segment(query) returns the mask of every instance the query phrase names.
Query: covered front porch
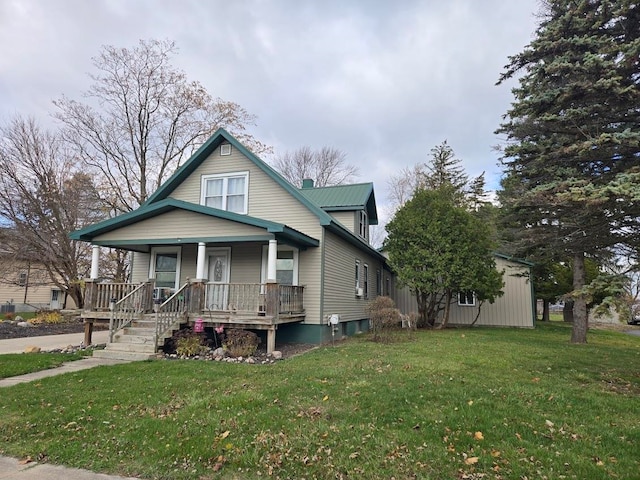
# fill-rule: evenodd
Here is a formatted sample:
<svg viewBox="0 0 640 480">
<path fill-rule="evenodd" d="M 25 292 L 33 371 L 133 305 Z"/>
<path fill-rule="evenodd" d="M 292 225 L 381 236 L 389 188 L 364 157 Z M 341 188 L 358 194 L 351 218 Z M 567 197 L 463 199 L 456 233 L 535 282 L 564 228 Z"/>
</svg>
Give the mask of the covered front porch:
<svg viewBox="0 0 640 480">
<path fill-rule="evenodd" d="M 159 346 L 176 330 L 184 324 L 216 327 L 221 326 L 267 330 L 267 352 L 271 353 L 275 348 L 275 334 L 279 325 L 305 320 L 304 286 L 282 285 L 274 282 L 261 284 L 245 284 L 215 283 L 195 280 L 187 282 L 176 291 L 165 297 L 162 288 L 158 288 L 153 280 L 138 284 L 122 283 L 101 283 L 97 281 L 87 281 L 83 317 L 86 321 L 109 320 L 110 342 L 113 342 L 116 333 L 139 322 L 147 321 L 153 324 L 154 345 Z"/>
</svg>

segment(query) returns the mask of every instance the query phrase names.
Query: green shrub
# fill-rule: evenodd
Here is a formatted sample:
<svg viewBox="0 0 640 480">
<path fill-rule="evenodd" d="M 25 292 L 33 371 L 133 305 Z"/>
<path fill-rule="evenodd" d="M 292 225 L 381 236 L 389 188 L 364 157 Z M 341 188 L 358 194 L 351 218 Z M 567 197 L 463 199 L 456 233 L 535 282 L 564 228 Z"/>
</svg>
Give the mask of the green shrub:
<svg viewBox="0 0 640 480">
<path fill-rule="evenodd" d="M 257 335 L 251 331 L 240 329 L 230 329 L 225 331 L 225 339 L 223 345 L 229 355 L 233 357 L 247 357 L 253 355 L 256 351 L 259 343 L 259 339 Z"/>
<path fill-rule="evenodd" d="M 202 334 L 191 333 L 180 336 L 176 342 L 176 353 L 181 356 L 192 356 L 204 353 L 209 349 L 205 344 L 205 340 Z"/>
</svg>

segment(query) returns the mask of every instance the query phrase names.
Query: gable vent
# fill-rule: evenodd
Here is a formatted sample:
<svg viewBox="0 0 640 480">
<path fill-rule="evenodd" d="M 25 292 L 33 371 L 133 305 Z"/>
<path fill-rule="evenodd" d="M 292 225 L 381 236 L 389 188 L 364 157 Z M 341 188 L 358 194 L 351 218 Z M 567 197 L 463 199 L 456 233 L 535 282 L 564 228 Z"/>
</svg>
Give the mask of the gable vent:
<svg viewBox="0 0 640 480">
<path fill-rule="evenodd" d="M 231 155 L 231 144 L 222 144 L 220 147 L 220 155 L 222 156 L 226 156 Z"/>
</svg>

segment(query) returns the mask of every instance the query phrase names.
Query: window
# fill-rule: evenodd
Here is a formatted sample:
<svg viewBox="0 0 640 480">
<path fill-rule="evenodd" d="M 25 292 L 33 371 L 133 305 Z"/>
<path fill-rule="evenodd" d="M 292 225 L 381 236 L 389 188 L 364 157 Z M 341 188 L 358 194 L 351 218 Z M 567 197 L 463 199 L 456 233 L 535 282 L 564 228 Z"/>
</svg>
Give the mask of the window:
<svg viewBox="0 0 640 480">
<path fill-rule="evenodd" d="M 365 211 L 360 211 L 359 214 L 359 234 L 363 239 L 367 239 L 367 232 L 368 228 L 367 221 L 367 215 Z"/>
<path fill-rule="evenodd" d="M 150 278 L 155 278 L 156 287 L 173 289 L 178 288 L 179 284 L 180 260 L 180 248 L 167 247 L 165 248 L 157 248 L 152 250 L 150 269 Z"/>
<path fill-rule="evenodd" d="M 475 306 L 476 302 L 475 299 L 475 295 L 473 291 L 460 291 L 462 292 L 458 292 L 458 305 L 461 306 Z"/>
<path fill-rule="evenodd" d="M 355 284 L 356 292 L 360 287 L 360 263 L 357 259 L 355 262 Z"/>
<path fill-rule="evenodd" d="M 381 272 L 378 268 L 376 271 L 376 295 L 380 296 L 381 294 L 382 296 L 382 281 Z"/>
<path fill-rule="evenodd" d="M 206 206 L 241 214 L 247 214 L 248 186 L 248 172 L 237 172 L 237 173 L 218 175 L 206 175 L 202 177 L 201 194 L 201 204 Z"/>
<path fill-rule="evenodd" d="M 287 285 L 298 285 L 298 249 L 280 244 L 278 247 L 276 263 L 276 280 L 278 284 Z M 266 282 L 267 276 L 268 246 L 264 246 L 263 249 L 262 276 L 262 283 Z"/>
<path fill-rule="evenodd" d="M 368 298 L 368 265 L 364 263 L 363 268 L 364 266 L 363 275 L 363 294 L 365 298 Z"/>
<path fill-rule="evenodd" d="M 231 144 L 222 144 L 220 147 L 220 155 L 222 156 L 226 156 L 231 155 Z"/>
<path fill-rule="evenodd" d="M 26 286 L 27 282 L 27 273 L 23 272 L 22 272 L 20 273 L 19 273 L 17 282 L 20 287 L 22 287 Z"/>
</svg>

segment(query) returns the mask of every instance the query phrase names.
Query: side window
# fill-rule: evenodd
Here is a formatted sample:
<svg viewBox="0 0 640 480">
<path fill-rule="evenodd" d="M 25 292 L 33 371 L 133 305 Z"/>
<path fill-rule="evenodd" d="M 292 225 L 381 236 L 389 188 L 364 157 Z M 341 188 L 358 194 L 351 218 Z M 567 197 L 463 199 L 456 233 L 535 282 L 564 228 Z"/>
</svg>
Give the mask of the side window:
<svg viewBox="0 0 640 480">
<path fill-rule="evenodd" d="M 364 263 L 363 276 L 363 292 L 364 298 L 368 298 L 368 265 Z"/>
<path fill-rule="evenodd" d="M 359 236 L 366 240 L 368 236 L 367 234 L 368 228 L 367 219 L 367 215 L 365 211 L 361 211 L 359 212 L 358 213 L 359 217 L 358 226 L 359 231 L 358 229 Z"/>
<path fill-rule="evenodd" d="M 458 305 L 461 306 L 475 306 L 476 302 L 475 295 L 473 291 L 460 291 L 462 292 L 458 292 Z"/>
<path fill-rule="evenodd" d="M 360 264 L 359 260 L 356 260 L 355 263 L 355 284 L 356 292 L 360 287 Z"/>
<path fill-rule="evenodd" d="M 382 296 L 382 285 L 381 272 L 378 268 L 376 271 L 376 295 L 380 296 L 381 294 Z"/>
</svg>

